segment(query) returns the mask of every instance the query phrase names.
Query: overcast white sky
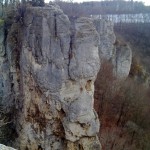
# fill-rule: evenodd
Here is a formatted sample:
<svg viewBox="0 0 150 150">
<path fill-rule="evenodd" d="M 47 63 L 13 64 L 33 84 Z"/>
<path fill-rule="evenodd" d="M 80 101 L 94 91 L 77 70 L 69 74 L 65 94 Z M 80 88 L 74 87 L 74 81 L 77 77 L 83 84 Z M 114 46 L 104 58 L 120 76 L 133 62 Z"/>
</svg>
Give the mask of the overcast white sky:
<svg viewBox="0 0 150 150">
<path fill-rule="evenodd" d="M 150 5 L 150 0 L 133 0 L 136 1 L 141 1 L 145 3 L 145 5 Z M 100 0 L 73 0 L 73 2 L 77 2 L 90 1 L 102 1 Z M 52 0 L 45 0 L 45 2 L 54 1 Z M 69 0 L 63 0 L 66 1 L 71 1 Z"/>
<path fill-rule="evenodd" d="M 150 0 L 140 0 L 145 3 L 145 5 L 150 5 Z M 139 1 L 139 0 L 135 0 L 138 1 Z"/>
</svg>

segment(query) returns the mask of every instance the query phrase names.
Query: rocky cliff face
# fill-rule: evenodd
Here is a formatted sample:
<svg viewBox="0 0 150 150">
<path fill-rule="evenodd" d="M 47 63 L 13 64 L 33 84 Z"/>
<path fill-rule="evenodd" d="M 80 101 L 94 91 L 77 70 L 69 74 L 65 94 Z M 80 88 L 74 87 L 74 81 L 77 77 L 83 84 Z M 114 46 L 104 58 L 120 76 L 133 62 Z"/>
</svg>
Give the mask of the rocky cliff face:
<svg viewBox="0 0 150 150">
<path fill-rule="evenodd" d="M 13 138 L 12 139 L 8 137 L 12 137 L 14 128 L 14 125 L 10 120 L 13 115 L 12 112 L 13 107 L 14 109 L 14 101 L 13 94 L 11 90 L 11 88 L 13 85 L 13 83 L 11 81 L 11 76 L 12 74 L 10 73 L 9 66 L 10 62 L 6 56 L 7 51 L 5 46 L 5 39 L 4 26 L 2 23 L 0 26 L 0 142 L 7 144 L 7 143 L 11 143 Z"/>
<path fill-rule="evenodd" d="M 23 24 L 18 23 L 13 23 L 6 40 L 5 49 L 1 48 L 1 86 L 3 86 L 3 98 L 6 103 L 15 108 L 14 121 L 18 136 L 16 139 L 16 148 L 23 150 L 36 150 L 40 149 L 51 150 L 73 150 L 77 149 L 92 150 L 100 150 L 100 144 L 96 135 L 99 131 L 99 121 L 96 113 L 93 108 L 94 82 L 100 67 L 100 60 L 98 54 L 98 43 L 99 41 L 98 34 L 91 20 L 86 18 L 81 18 L 71 21 L 68 18 L 58 7 L 50 6 L 49 7 L 37 8 L 28 8 L 24 16 Z M 4 98 L 8 95 L 8 99 Z"/>
<path fill-rule="evenodd" d="M 131 50 L 126 45 L 122 46 L 116 44 L 116 38 L 113 31 L 113 25 L 109 22 L 102 20 L 95 22 L 96 30 L 91 19 L 86 18 L 70 19 L 56 6 L 51 5 L 46 7 L 37 7 L 27 8 L 23 20 L 20 20 L 12 25 L 7 35 L 4 36 L 3 30 L 1 30 L 0 43 L 0 83 L 1 105 L 6 107 L 4 112 L 11 113 L 11 118 L 13 118 L 13 124 L 16 130 L 17 135 L 15 144 L 16 148 L 23 150 L 76 150 L 99 150 L 101 149 L 99 141 L 96 134 L 99 132 L 99 121 L 96 113 L 93 108 L 94 81 L 100 68 L 100 58 L 110 60 L 114 65 L 116 75 L 122 78 L 127 76 L 129 72 L 131 60 Z"/>
<path fill-rule="evenodd" d="M 118 38 L 117 40 L 113 30 L 114 26 L 113 23 L 107 20 L 103 19 L 96 19 L 94 20 L 93 21 L 97 31 L 99 34 L 100 39 L 99 46 L 99 55 L 101 59 L 101 60 L 105 59 L 111 62 L 112 63 L 114 68 L 113 67 L 114 74 L 117 78 L 122 79 L 126 78 L 128 75 L 130 70 L 132 59 L 132 53 L 131 49 L 126 43 L 122 43 L 118 42 Z"/>
<path fill-rule="evenodd" d="M 120 79 L 124 79 L 128 77 L 130 71 L 132 60 L 132 51 L 130 47 L 125 43 L 118 43 L 116 42 L 114 46 L 115 51 L 115 55 L 112 58 L 112 63 L 114 67 L 114 73 L 116 76 L 117 77 Z"/>
</svg>

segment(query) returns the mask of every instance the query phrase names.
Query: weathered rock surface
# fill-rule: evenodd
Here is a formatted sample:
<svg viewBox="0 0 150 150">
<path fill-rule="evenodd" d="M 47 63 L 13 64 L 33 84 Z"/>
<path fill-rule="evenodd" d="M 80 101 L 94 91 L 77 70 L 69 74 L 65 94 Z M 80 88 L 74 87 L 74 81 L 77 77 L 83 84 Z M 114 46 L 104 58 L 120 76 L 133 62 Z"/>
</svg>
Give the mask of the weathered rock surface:
<svg viewBox="0 0 150 150">
<path fill-rule="evenodd" d="M 6 52 L 5 51 L 4 42 L 3 44 L 4 40 L 4 27 L 2 24 L 0 27 L 0 97 L 6 96 L 5 97 L 6 100 L 8 98 L 9 100 L 9 94 L 11 94 L 10 85 L 9 73 L 8 66 L 8 62 L 6 60 L 7 58 L 5 56 Z M 8 103 L 2 99 L 0 102 L 1 106 L 2 104 L 4 105 L 8 105 L 11 103 Z M 3 86 L 6 85 L 5 87 Z M 7 107 L 8 109 L 8 106 Z"/>
<path fill-rule="evenodd" d="M 117 78 L 122 79 L 126 78 L 129 74 L 130 69 L 132 60 L 132 52 L 130 47 L 126 44 L 118 43 L 118 41 L 116 38 L 114 31 L 114 27 L 113 23 L 107 20 L 103 19 L 97 19 L 93 20 L 93 21 L 97 31 L 99 34 L 100 39 L 99 46 L 99 55 L 101 59 L 102 60 L 106 60 L 110 61 L 113 65 L 114 69 L 113 67 L 114 74 Z"/>
<path fill-rule="evenodd" d="M 38 7 L 28 8 L 24 16 L 24 25 L 22 26 L 18 23 L 13 24 L 7 37 L 7 45 L 4 50 L 5 55 L 1 57 L 6 59 L 1 64 L 1 70 L 7 63 L 7 71 L 2 70 L 1 73 L 7 79 L 2 79 L 2 85 L 12 94 L 6 102 L 11 105 L 15 104 L 16 114 L 14 120 L 18 136 L 15 146 L 19 149 L 24 150 L 36 150 L 40 149 L 51 150 L 73 150 L 77 149 L 92 150 L 100 150 L 100 144 L 96 135 L 99 131 L 99 121 L 96 113 L 93 108 L 94 82 L 100 67 L 100 60 L 98 54 L 98 34 L 91 20 L 86 18 L 80 18 L 71 22 L 69 20 L 58 7 L 51 6 L 47 7 Z M 4 96 L 8 95 L 4 92 Z"/>
<path fill-rule="evenodd" d="M 14 105 L 13 94 L 11 91 L 11 75 L 9 71 L 9 62 L 6 56 L 6 50 L 4 46 L 5 37 L 4 34 L 4 24 L 1 24 L 0 27 L 0 143 L 2 143 L 8 145 L 12 145 L 10 144 L 12 140 L 11 138 L 13 134 L 13 124 L 10 120 L 12 113 L 12 109 Z"/>
<path fill-rule="evenodd" d="M 94 81 L 100 68 L 100 59 L 106 59 L 112 62 L 114 66 L 114 72 L 118 77 L 123 78 L 127 76 L 130 70 L 131 58 L 131 49 L 126 45 L 122 45 L 116 44 L 116 38 L 113 31 L 113 27 L 112 23 L 102 20 L 95 22 L 96 30 L 91 19 L 85 18 L 71 19 L 71 22 L 68 18 L 58 7 L 51 5 L 42 8 L 38 7 L 27 8 L 23 22 L 19 23 L 20 22 L 13 23 L 7 37 L 1 36 L 4 35 L 3 30 L 0 30 L 1 34 L 0 37 L 0 96 L 2 97 L 1 104 L 5 107 L 5 111 L 12 114 L 13 117 L 17 135 L 15 147 L 22 150 L 36 150 L 40 149 L 51 150 L 74 150 L 78 149 L 91 150 L 99 150 L 101 149 L 99 141 L 96 135 L 99 131 L 99 121 L 96 113 L 93 108 Z"/>
<path fill-rule="evenodd" d="M 93 21 L 97 31 L 99 34 L 100 39 L 99 46 L 99 55 L 101 59 L 105 59 L 110 60 L 112 58 L 114 50 L 114 44 L 116 40 L 116 36 L 115 36 L 113 27 L 114 27 L 112 22 L 108 21 L 104 19 L 97 19 L 93 20 Z"/>
<path fill-rule="evenodd" d="M 126 78 L 129 74 L 131 66 L 132 60 L 132 51 L 130 47 L 126 44 L 121 44 L 119 43 L 114 45 L 115 50 L 115 54 L 112 58 L 112 62 L 115 69 L 114 68 L 114 73 L 116 76 L 117 77 L 121 79 L 122 79 Z"/>
</svg>

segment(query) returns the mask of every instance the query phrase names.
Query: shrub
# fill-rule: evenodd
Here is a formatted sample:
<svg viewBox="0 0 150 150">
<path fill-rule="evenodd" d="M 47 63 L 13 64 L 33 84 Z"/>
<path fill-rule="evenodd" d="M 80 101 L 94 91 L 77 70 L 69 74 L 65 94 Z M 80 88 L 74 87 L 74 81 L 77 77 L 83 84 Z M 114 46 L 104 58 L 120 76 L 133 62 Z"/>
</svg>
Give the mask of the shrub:
<svg viewBox="0 0 150 150">
<path fill-rule="evenodd" d="M 123 81 L 118 81 L 114 78 L 112 72 L 111 74 L 112 66 L 106 61 L 102 66 L 97 78 L 95 85 L 95 108 L 98 113 L 101 123 L 101 128 L 99 136 L 104 150 L 126 149 L 137 150 L 142 150 L 140 149 L 148 150 L 149 148 L 150 127 L 149 126 L 150 122 L 150 118 L 149 114 L 150 112 L 149 107 L 150 109 L 150 103 L 149 98 L 150 100 L 149 90 L 142 84 L 131 78 L 129 78 Z"/>
</svg>

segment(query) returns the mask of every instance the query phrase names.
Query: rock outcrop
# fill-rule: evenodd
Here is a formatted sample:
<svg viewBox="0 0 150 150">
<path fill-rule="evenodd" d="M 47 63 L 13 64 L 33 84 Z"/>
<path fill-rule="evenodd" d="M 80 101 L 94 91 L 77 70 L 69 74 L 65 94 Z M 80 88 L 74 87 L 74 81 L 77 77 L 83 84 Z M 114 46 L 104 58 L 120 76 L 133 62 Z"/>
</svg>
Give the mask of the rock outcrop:
<svg viewBox="0 0 150 150">
<path fill-rule="evenodd" d="M 17 136 L 15 145 L 17 149 L 26 150 L 36 150 L 40 149 L 51 150 L 73 150 L 77 149 L 92 150 L 100 150 L 100 144 L 96 134 L 99 132 L 99 121 L 96 113 L 93 108 L 94 82 L 100 67 L 100 60 L 98 54 L 98 43 L 99 41 L 98 34 L 91 20 L 87 18 L 79 18 L 70 22 L 68 18 L 58 7 L 51 6 L 45 7 L 37 7 L 27 8 L 24 18 L 21 23 L 17 22 L 12 25 L 7 37 L 2 57 L 5 61 L 1 62 L 1 67 L 2 85 L 4 90 L 3 95 L 3 100 L 11 106 L 15 106 L 14 122 L 16 129 Z M 10 98 L 5 99 L 6 95 Z"/>
<path fill-rule="evenodd" d="M 112 58 L 112 62 L 115 69 L 114 70 L 114 74 L 115 74 L 117 78 L 122 79 L 124 79 L 128 77 L 130 71 L 132 60 L 132 51 L 130 47 L 125 43 L 118 43 L 116 42 L 114 46 L 115 52 L 115 54 Z"/>
<path fill-rule="evenodd" d="M 113 23 L 104 19 L 94 19 L 93 22 L 95 26 L 97 31 L 99 34 L 99 40 L 100 38 L 99 47 L 99 55 L 101 59 L 105 59 L 109 60 L 113 57 L 114 51 L 114 44 L 116 40 L 116 37 L 114 33 L 114 29 L 112 28 L 114 28 Z"/>
<path fill-rule="evenodd" d="M 6 56 L 6 50 L 4 45 L 5 41 L 4 26 L 4 24 L 1 24 L 0 27 L 0 143 L 6 144 L 11 143 L 12 139 L 10 137 L 14 136 L 13 135 L 13 131 L 14 127 L 13 124 L 10 119 L 11 118 L 13 114 L 11 113 L 14 105 L 13 97 L 13 93 L 11 91 L 11 75 L 9 69 L 9 62 L 7 57 Z"/>
<path fill-rule="evenodd" d="M 126 78 L 129 74 L 130 69 L 132 60 L 132 52 L 130 47 L 125 43 L 118 42 L 118 38 L 117 40 L 114 31 L 114 24 L 111 22 L 107 20 L 103 19 L 94 19 L 93 21 L 97 31 L 99 34 L 100 41 L 99 44 L 99 55 L 101 59 L 102 60 L 106 60 L 110 61 L 113 65 L 113 68 L 114 74 L 118 79 L 122 79 Z"/>
<path fill-rule="evenodd" d="M 131 49 L 126 45 L 121 45 L 116 42 L 116 38 L 113 31 L 113 27 L 112 23 L 102 20 L 98 21 L 94 21 L 95 27 L 93 24 L 93 20 L 86 18 L 69 18 L 60 10 L 58 6 L 51 5 L 44 7 L 28 7 L 24 15 L 24 18 L 17 19 L 12 25 L 7 34 L 0 30 L 1 33 L 0 38 L 0 88 L 1 106 L 5 106 L 3 110 L 7 113 L 11 115 L 13 126 L 11 129 L 16 129 L 15 133 L 12 137 L 16 139 L 14 144 L 17 149 L 26 150 L 37 150 L 41 149 L 50 150 L 100 150 L 101 148 L 97 135 L 99 131 L 99 122 L 97 114 L 93 108 L 94 81 L 100 68 L 100 59 L 106 59 L 112 62 L 114 66 L 114 73 L 120 78 L 127 77 L 130 69 L 131 59 Z"/>
</svg>

